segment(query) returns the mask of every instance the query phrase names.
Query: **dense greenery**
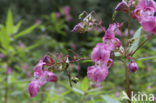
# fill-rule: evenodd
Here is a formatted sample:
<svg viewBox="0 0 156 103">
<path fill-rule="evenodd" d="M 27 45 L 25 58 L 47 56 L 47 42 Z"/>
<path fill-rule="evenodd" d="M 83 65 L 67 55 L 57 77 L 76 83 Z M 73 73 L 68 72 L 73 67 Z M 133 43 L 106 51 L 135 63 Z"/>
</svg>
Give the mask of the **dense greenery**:
<svg viewBox="0 0 156 103">
<path fill-rule="evenodd" d="M 120 0 L 35 0 L 0 0 L 0 69 L 0 103 L 4 102 L 7 97 L 8 99 L 8 103 L 81 103 L 124 103 L 127 101 L 121 101 L 121 96 L 123 91 L 125 91 L 126 85 L 125 70 L 121 61 L 115 61 L 113 65 L 109 70 L 109 74 L 106 80 L 102 84 L 102 88 L 94 88 L 93 83 L 87 78 L 86 71 L 88 66 L 94 64 L 91 60 L 80 61 L 78 64 L 77 63 L 70 65 L 71 74 L 74 79 L 77 75 L 77 64 L 80 70 L 77 83 L 72 82 L 73 88 L 70 87 L 67 74 L 66 72 L 57 72 L 58 77 L 59 79 L 57 83 L 49 83 L 43 86 L 37 96 L 33 98 L 30 98 L 27 89 L 28 83 L 32 80 L 33 76 L 33 68 L 44 55 L 50 52 L 54 58 L 57 53 L 62 53 L 65 55 L 76 55 L 68 49 L 70 49 L 76 53 L 78 57 L 83 57 L 90 58 L 90 55 L 93 48 L 98 42 L 102 42 L 103 32 L 86 32 L 83 34 L 71 32 L 71 31 L 76 23 L 79 22 L 78 15 L 84 11 L 96 11 L 98 18 L 102 18 L 103 24 L 107 28 L 109 24 L 113 22 L 112 20 L 112 16 L 114 12 L 114 8 Z M 131 87 L 134 92 L 143 91 L 149 94 L 152 93 L 156 95 L 156 77 L 155 79 L 156 71 L 155 69 L 156 65 L 156 35 L 151 40 L 144 45 L 139 51 L 137 51 L 134 58 L 137 63 L 139 67 L 138 71 L 130 74 Z M 123 30 L 125 31 L 127 28 L 127 24 L 128 18 L 127 14 L 119 12 L 116 16 L 115 21 L 125 21 Z M 67 21 L 66 17 L 63 13 L 63 8 L 68 5 L 71 7 L 70 15 L 72 16 L 72 21 Z M 131 20 L 130 28 L 135 31 L 139 28 L 137 21 Z M 146 38 L 144 34 L 148 34 L 141 29 L 139 40 L 142 41 Z M 57 12 L 61 12 L 61 17 L 57 17 Z M 137 103 L 143 103 L 141 102 L 134 102 Z M 135 32 L 133 35 L 137 35 Z"/>
</svg>

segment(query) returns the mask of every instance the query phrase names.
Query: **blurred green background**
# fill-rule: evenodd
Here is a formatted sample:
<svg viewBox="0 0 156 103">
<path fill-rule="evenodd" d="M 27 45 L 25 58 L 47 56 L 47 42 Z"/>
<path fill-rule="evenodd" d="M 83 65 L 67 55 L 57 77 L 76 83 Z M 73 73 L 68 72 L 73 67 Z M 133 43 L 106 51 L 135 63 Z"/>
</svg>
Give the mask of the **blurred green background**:
<svg viewBox="0 0 156 103">
<path fill-rule="evenodd" d="M 73 82 L 74 88 L 69 87 L 68 78 L 65 72 L 57 73 L 59 80 L 57 83 L 49 83 L 43 86 L 37 96 L 31 99 L 27 91 L 27 87 L 29 83 L 33 78 L 33 68 L 43 56 L 49 52 L 54 55 L 58 53 L 73 55 L 73 54 L 67 50 L 71 49 L 77 53 L 81 57 L 90 57 L 91 52 L 93 48 L 98 42 L 102 42 L 102 38 L 105 33 L 95 32 L 87 32 L 83 34 L 71 32 L 72 28 L 80 21 L 78 18 L 79 14 L 86 10 L 88 12 L 95 11 L 100 19 L 101 17 L 103 21 L 103 25 L 107 28 L 109 24 L 113 23 L 112 18 L 115 6 L 121 1 L 119 0 L 0 0 L 0 103 L 3 103 L 5 99 L 6 89 L 7 87 L 8 97 L 8 103 L 81 103 L 126 103 L 126 101 L 121 101 L 121 97 L 122 91 L 125 91 L 126 84 L 125 79 L 125 71 L 123 65 L 120 61 L 116 60 L 114 64 L 109 70 L 109 74 L 106 80 L 102 84 L 102 88 L 94 88 L 92 82 L 86 78 L 86 73 L 87 67 L 93 65 L 93 63 L 85 61 L 80 62 L 80 70 L 79 77 L 80 81 L 77 83 Z M 136 92 L 140 91 L 144 91 L 149 94 L 152 93 L 156 95 L 156 53 L 156 36 L 154 36 L 148 43 L 135 54 L 134 58 L 139 66 L 139 70 L 135 73 L 131 73 L 130 79 L 131 85 L 132 90 Z M 124 13 L 118 13 L 115 20 L 120 22 L 125 21 L 123 31 L 126 34 L 128 15 Z M 139 23 L 131 18 L 131 24 L 130 26 L 132 33 L 131 37 L 139 27 Z M 72 72 L 71 75 L 75 78 L 77 71 L 77 64 L 73 64 L 70 68 Z M 143 31 L 140 37 L 141 41 L 145 39 L 148 34 Z M 65 7 L 70 7 L 70 11 L 69 15 L 65 15 L 64 12 Z M 134 102 L 137 103 L 143 103 L 141 102 Z M 150 57 L 148 58 L 142 58 L 144 57 Z M 119 38 L 121 36 L 116 36 Z M 125 40 L 127 38 L 125 35 Z"/>
</svg>

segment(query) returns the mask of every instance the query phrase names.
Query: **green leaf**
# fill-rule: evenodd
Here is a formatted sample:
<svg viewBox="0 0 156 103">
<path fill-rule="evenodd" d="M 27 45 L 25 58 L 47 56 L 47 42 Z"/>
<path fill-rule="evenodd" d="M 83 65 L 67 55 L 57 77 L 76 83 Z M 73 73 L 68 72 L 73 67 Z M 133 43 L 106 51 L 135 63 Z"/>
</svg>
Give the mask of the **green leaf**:
<svg viewBox="0 0 156 103">
<path fill-rule="evenodd" d="M 88 90 L 89 86 L 89 81 L 87 77 L 86 77 L 82 80 L 81 85 L 81 90 L 86 91 Z"/>
<path fill-rule="evenodd" d="M 18 32 L 18 31 L 21 26 L 23 22 L 23 20 L 22 20 L 18 22 L 16 26 L 14 26 L 14 30 L 13 31 L 14 33 Z"/>
<path fill-rule="evenodd" d="M 83 63 L 94 62 L 91 60 L 83 60 Z"/>
<path fill-rule="evenodd" d="M 31 32 L 36 28 L 38 27 L 38 24 L 35 24 L 30 27 L 22 31 L 14 36 L 14 39 L 16 39 L 20 37 L 30 33 Z"/>
<path fill-rule="evenodd" d="M 122 103 L 108 96 L 103 95 L 101 96 L 106 102 L 104 103 Z"/>
<path fill-rule="evenodd" d="M 11 9 L 9 9 L 7 16 L 6 24 L 6 28 L 8 35 L 11 35 L 13 32 L 13 19 Z"/>
<path fill-rule="evenodd" d="M 142 27 L 140 27 L 135 33 L 133 37 L 135 40 L 130 48 L 130 52 L 134 52 L 137 48 L 139 44 L 140 40 L 140 36 L 142 31 Z"/>
<path fill-rule="evenodd" d="M 83 95 L 84 95 L 84 92 L 77 88 L 74 88 L 73 86 L 72 90 L 76 93 Z"/>
<path fill-rule="evenodd" d="M 6 49 L 8 49 L 8 48 L 10 45 L 10 38 L 7 32 L 5 27 L 2 25 L 0 32 L 0 42 L 2 47 Z"/>
<path fill-rule="evenodd" d="M 152 59 L 156 59 L 156 56 L 152 56 L 148 57 L 145 57 L 137 59 L 139 61 L 143 61 Z"/>
</svg>

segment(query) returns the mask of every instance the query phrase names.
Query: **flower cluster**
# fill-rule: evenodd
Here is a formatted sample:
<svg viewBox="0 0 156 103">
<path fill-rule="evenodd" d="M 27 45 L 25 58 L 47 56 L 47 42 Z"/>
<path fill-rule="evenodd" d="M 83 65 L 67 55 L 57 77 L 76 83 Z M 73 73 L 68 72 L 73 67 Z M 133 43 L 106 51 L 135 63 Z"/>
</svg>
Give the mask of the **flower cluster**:
<svg viewBox="0 0 156 103">
<path fill-rule="evenodd" d="M 133 12 L 133 16 L 136 20 L 137 18 L 140 24 L 141 24 L 146 32 L 148 32 L 156 34 L 156 16 L 155 18 L 154 14 L 156 11 L 156 2 L 153 0 L 139 0 L 137 5 L 134 11 Z"/>
<path fill-rule="evenodd" d="M 93 66 L 88 67 L 87 74 L 90 79 L 96 82 L 96 86 L 98 85 L 99 87 L 100 82 L 104 80 L 107 76 L 108 75 L 108 71 L 109 67 L 113 64 L 113 60 L 111 59 L 111 55 L 110 57 L 112 51 L 116 49 L 120 49 L 119 48 L 121 45 L 121 43 L 119 39 L 115 38 L 116 31 L 118 30 L 119 24 L 117 23 L 113 23 L 115 24 L 110 24 L 108 28 L 105 33 L 104 37 L 103 38 L 103 43 L 98 43 L 94 49 L 93 50 L 91 55 L 91 59 L 95 62 L 95 65 Z"/>
<path fill-rule="evenodd" d="M 44 56 L 38 63 L 34 68 L 34 80 L 32 80 L 28 86 L 28 91 L 30 95 L 30 97 L 32 97 L 36 96 L 39 91 L 40 91 L 40 87 L 49 82 L 56 82 L 58 79 L 56 75 L 56 74 L 53 73 L 46 70 L 43 70 L 43 66 L 45 65 L 48 66 L 53 64 L 54 62 L 54 61 L 51 57 L 47 56 Z"/>
</svg>

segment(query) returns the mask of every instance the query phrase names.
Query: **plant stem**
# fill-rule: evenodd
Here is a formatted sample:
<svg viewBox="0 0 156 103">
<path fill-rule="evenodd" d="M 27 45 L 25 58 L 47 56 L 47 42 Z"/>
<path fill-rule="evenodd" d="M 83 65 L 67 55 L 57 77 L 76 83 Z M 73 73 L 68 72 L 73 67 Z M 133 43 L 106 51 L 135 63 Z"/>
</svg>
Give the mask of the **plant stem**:
<svg viewBox="0 0 156 103">
<path fill-rule="evenodd" d="M 5 86 L 5 94 L 4 99 L 5 97 L 4 102 L 5 103 L 9 102 L 8 101 L 8 67 L 7 65 L 6 74 L 5 72 L 6 76 L 5 83 L 6 81 Z"/>
<path fill-rule="evenodd" d="M 124 64 L 126 72 L 126 88 L 127 94 L 130 100 L 128 100 L 128 103 L 131 103 L 131 93 L 130 84 L 130 80 L 129 76 L 130 78 L 130 73 L 128 67 L 124 61 Z"/>
<path fill-rule="evenodd" d="M 148 38 L 141 43 L 138 47 L 132 54 L 132 57 L 136 52 L 136 51 L 140 49 L 146 42 L 152 38 L 153 34 L 151 34 Z"/>
<path fill-rule="evenodd" d="M 69 81 L 70 87 L 72 87 L 71 76 L 69 71 L 67 69 L 67 73 Z"/>
</svg>

